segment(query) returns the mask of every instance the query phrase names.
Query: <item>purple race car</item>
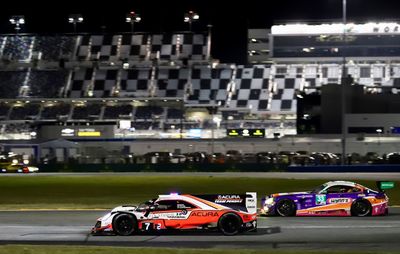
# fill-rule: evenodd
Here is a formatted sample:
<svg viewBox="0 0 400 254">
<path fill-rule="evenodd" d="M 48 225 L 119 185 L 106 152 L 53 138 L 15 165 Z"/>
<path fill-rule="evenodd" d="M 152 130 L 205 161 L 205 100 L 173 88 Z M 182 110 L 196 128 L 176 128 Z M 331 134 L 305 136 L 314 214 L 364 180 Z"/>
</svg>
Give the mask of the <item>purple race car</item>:
<svg viewBox="0 0 400 254">
<path fill-rule="evenodd" d="M 356 183 L 347 181 L 331 181 L 317 187 L 314 190 L 306 192 L 284 193 L 273 194 L 262 200 L 261 213 L 263 215 L 298 216 L 353 216 L 384 215 L 388 214 L 388 198 L 383 189 L 388 189 L 394 187 L 394 182 L 379 182 L 379 191 L 375 191 Z"/>
</svg>

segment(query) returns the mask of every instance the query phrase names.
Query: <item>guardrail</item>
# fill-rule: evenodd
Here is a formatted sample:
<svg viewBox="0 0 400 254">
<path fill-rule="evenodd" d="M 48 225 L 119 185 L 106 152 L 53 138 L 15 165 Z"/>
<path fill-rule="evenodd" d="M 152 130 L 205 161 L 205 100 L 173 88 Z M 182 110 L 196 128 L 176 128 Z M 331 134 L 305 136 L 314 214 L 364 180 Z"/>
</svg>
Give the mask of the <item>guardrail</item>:
<svg viewBox="0 0 400 254">
<path fill-rule="evenodd" d="M 289 172 L 399 172 L 400 174 L 400 165 L 377 164 L 375 165 L 329 165 L 307 166 L 291 166 L 287 167 L 286 171 Z"/>
<path fill-rule="evenodd" d="M 157 163 L 159 164 L 42 164 L 38 165 L 40 172 L 294 172 L 292 173 L 300 172 L 400 172 L 400 165 L 390 165 L 386 164 L 376 165 L 328 165 L 306 166 L 289 166 L 285 164 L 241 163 L 211 164 L 207 163 L 189 164 Z"/>
<path fill-rule="evenodd" d="M 206 163 L 192 164 L 182 164 L 160 163 L 158 164 L 42 164 L 38 165 L 40 172 L 186 172 L 223 172 L 227 171 L 236 172 L 261 172 L 286 171 L 288 165 L 284 164 L 267 164 L 247 163 L 233 164 L 229 163 L 223 164 L 210 164 Z"/>
</svg>

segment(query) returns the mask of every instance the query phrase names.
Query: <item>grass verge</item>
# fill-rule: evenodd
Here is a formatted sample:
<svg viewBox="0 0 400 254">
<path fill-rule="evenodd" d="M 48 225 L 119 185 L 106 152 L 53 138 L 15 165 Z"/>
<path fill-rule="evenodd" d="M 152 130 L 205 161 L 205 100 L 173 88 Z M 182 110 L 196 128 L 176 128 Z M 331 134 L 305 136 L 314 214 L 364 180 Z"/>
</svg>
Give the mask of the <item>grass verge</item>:
<svg viewBox="0 0 400 254">
<path fill-rule="evenodd" d="M 259 199 L 266 194 L 281 192 L 300 191 L 309 190 L 327 181 L 325 180 L 272 179 L 262 178 L 190 176 L 126 176 L 122 175 L 76 176 L 58 176 L 22 175 L 16 176 L 0 177 L 0 210 L 23 209 L 67 209 L 90 208 L 110 208 L 123 204 L 137 204 L 161 194 L 173 192 L 197 194 L 218 193 L 243 193 L 247 191 L 254 191 L 258 193 Z M 398 187 L 387 191 L 391 205 L 400 205 L 400 192 Z M 356 181 L 360 183 L 375 190 L 375 181 Z"/>
</svg>

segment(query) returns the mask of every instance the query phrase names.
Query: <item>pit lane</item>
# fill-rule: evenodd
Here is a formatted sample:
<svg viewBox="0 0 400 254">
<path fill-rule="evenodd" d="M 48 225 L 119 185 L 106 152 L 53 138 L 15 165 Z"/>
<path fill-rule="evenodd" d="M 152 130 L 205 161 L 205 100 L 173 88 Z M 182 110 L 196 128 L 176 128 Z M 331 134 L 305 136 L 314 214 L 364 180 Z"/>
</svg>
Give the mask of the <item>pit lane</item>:
<svg viewBox="0 0 400 254">
<path fill-rule="evenodd" d="M 293 217 L 289 218 L 273 217 L 259 217 L 257 232 L 250 232 L 235 236 L 224 236 L 216 232 L 191 231 L 187 232 L 177 232 L 157 234 L 144 234 L 126 237 L 116 236 L 93 236 L 89 234 L 91 228 L 99 216 L 103 215 L 107 211 L 0 211 L 0 244 L 68 244 L 114 246 L 156 247 L 227 248 L 295 249 L 318 250 L 346 249 L 363 250 L 400 250 L 400 243 L 398 239 L 400 232 L 400 208 L 391 207 L 389 216 L 357 218 L 353 217 Z"/>
</svg>

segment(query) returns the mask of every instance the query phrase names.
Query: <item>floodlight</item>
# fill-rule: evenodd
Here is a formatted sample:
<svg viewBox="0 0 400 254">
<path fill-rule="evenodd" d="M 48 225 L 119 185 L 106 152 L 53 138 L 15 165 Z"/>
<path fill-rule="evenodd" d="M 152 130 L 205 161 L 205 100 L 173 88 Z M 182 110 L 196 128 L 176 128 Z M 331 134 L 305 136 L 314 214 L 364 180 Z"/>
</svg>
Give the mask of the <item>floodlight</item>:
<svg viewBox="0 0 400 254">
<path fill-rule="evenodd" d="M 126 16 L 125 22 L 130 23 L 131 27 L 131 33 L 135 32 L 134 31 L 134 23 L 137 23 L 141 21 L 141 19 L 140 15 L 136 13 L 133 11 L 129 12 Z"/>
</svg>

